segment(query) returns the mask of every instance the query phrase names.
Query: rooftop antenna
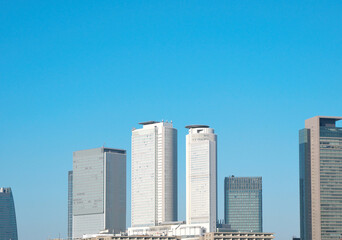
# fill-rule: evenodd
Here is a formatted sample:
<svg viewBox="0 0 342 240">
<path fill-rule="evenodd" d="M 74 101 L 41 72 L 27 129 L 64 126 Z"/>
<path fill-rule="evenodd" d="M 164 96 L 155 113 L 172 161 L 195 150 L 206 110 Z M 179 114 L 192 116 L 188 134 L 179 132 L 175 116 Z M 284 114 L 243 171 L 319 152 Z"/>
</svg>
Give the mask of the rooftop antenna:
<svg viewBox="0 0 342 240">
<path fill-rule="evenodd" d="M 101 147 L 104 148 L 106 143 L 104 142 L 103 146 Z"/>
</svg>

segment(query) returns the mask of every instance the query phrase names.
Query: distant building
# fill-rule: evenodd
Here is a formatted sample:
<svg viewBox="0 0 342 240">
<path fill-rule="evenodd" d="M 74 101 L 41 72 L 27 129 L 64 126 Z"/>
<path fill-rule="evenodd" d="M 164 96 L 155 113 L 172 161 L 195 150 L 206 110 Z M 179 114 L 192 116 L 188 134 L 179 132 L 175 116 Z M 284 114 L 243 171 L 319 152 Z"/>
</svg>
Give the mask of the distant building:
<svg viewBox="0 0 342 240">
<path fill-rule="evenodd" d="M 150 121 L 140 123 L 144 128 L 132 130 L 132 156 L 131 207 L 131 227 L 140 227 L 155 226 L 164 222 L 177 221 L 177 130 L 173 128 L 172 123 Z"/>
<path fill-rule="evenodd" d="M 122 150 L 102 147 L 80 151 L 73 152 L 73 198 L 72 211 L 73 215 L 72 222 L 73 226 L 72 231 L 73 238 L 79 238 L 86 234 L 96 234 L 106 229 L 109 233 L 119 233 L 126 230 L 126 151 Z"/>
<path fill-rule="evenodd" d="M 191 125 L 185 127 L 189 129 L 189 133 L 186 137 L 186 223 L 190 225 L 200 225 L 205 227 L 207 232 L 212 232 L 216 231 L 217 211 L 217 137 L 213 129 L 205 125 Z"/>
<path fill-rule="evenodd" d="M 300 171 L 300 224 L 301 240 L 335 240 L 341 238 L 342 230 L 342 135 L 342 127 L 336 127 L 336 122 L 342 119 L 342 117 L 330 117 L 316 116 L 305 121 L 305 128 L 299 131 L 299 149 Z"/>
<path fill-rule="evenodd" d="M 230 225 L 232 230 L 244 232 L 263 232 L 262 205 L 262 177 L 233 177 L 226 177 L 224 184 L 224 200 L 225 222 Z"/>
<path fill-rule="evenodd" d="M 150 236 L 146 235 L 132 236 L 113 236 L 103 235 L 99 234 L 99 235 L 90 236 L 86 236 L 82 239 L 85 240 L 180 240 L 180 238 L 178 237 L 160 236 Z"/>
<path fill-rule="evenodd" d="M 73 171 L 68 171 L 68 240 L 71 239 L 72 239 L 72 207 L 73 201 L 72 197 L 73 191 L 72 192 L 73 180 Z"/>
<path fill-rule="evenodd" d="M 0 188 L 0 239 L 3 240 L 18 240 L 17 228 L 14 202 L 12 193 L 11 188 Z"/>
<path fill-rule="evenodd" d="M 200 240 L 271 240 L 275 238 L 273 233 L 252 232 L 209 232 L 211 233 L 206 233 L 202 238 L 201 236 Z"/>
</svg>

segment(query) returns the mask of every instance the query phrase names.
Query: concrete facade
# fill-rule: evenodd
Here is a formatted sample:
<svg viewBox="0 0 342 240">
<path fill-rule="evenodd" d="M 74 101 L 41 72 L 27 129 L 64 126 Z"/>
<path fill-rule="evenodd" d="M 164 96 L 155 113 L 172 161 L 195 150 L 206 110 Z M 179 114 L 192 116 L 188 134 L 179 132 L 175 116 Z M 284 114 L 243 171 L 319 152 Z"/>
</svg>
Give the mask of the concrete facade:
<svg viewBox="0 0 342 240">
<path fill-rule="evenodd" d="M 206 233 L 202 238 L 201 236 L 200 240 L 271 240 L 275 238 L 273 233 L 261 233 L 253 232 L 255 233 L 247 232 L 209 232 L 211 233 Z"/>
<path fill-rule="evenodd" d="M 98 236 L 91 236 L 83 238 L 83 240 L 178 240 L 181 238 L 176 237 L 158 236 L 146 236 L 142 235 L 138 236 L 111 236 L 98 234 Z"/>
<path fill-rule="evenodd" d="M 132 188 L 131 207 L 131 227 L 140 227 L 155 226 L 164 222 L 177 221 L 177 130 L 173 128 L 172 123 L 164 122 L 157 122 L 151 121 L 149 122 L 140 123 L 144 127 L 140 129 L 133 129 L 132 134 L 132 179 L 131 184 Z"/>
<path fill-rule="evenodd" d="M 185 127 L 189 129 L 189 133 L 186 137 L 186 223 L 191 225 L 196 224 L 204 226 L 207 232 L 212 232 L 216 231 L 217 209 L 217 137 L 213 129 L 203 125 L 192 125 Z"/>
<path fill-rule="evenodd" d="M 205 233 L 206 229 L 200 224 L 194 224 L 190 225 L 183 222 L 173 222 L 175 223 L 170 223 L 162 224 L 158 226 L 146 227 L 136 227 L 128 228 L 127 232 L 128 236 L 146 235 L 149 236 L 165 236 L 174 237 L 176 236 L 182 238 L 182 239 L 197 238 L 197 239 Z"/>
</svg>

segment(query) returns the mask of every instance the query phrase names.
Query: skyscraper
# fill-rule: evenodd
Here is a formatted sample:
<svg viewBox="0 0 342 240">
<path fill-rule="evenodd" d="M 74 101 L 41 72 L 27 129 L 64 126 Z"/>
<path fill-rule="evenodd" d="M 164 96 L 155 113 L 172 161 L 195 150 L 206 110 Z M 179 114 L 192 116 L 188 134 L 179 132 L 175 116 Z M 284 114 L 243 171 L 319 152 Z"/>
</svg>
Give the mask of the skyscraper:
<svg viewBox="0 0 342 240">
<path fill-rule="evenodd" d="M 73 171 L 68 171 L 68 239 L 72 239 L 72 202 L 73 204 L 72 195 L 73 175 Z"/>
<path fill-rule="evenodd" d="M 109 233 L 118 233 L 126 230 L 126 150 L 121 150 L 102 147 L 80 151 L 73 152 L 73 202 L 72 209 L 73 215 L 72 222 L 73 226 L 72 231 L 73 238 L 78 238 L 83 236 L 83 234 L 95 234 L 107 229 Z"/>
<path fill-rule="evenodd" d="M 299 131 L 299 147 L 300 169 L 300 228 L 302 240 L 332 240 L 340 239 L 342 232 L 342 137 L 342 127 L 336 127 L 336 121 L 342 120 L 342 117 L 328 117 L 316 116 L 305 121 L 305 128 Z"/>
<path fill-rule="evenodd" d="M 177 221 L 177 130 L 173 128 L 172 123 L 151 121 L 141 123 L 143 129 L 134 129 L 132 132 L 132 186 L 131 209 L 131 227 L 154 226 L 162 222 Z"/>
<path fill-rule="evenodd" d="M 226 177 L 224 183 L 224 207 L 225 223 L 230 225 L 232 230 L 243 232 L 263 232 L 262 217 L 262 177 L 233 177 Z"/>
<path fill-rule="evenodd" d="M 216 230 L 217 212 L 217 137 L 214 133 L 214 130 L 205 125 L 191 125 L 185 127 L 189 129 L 189 133 L 186 137 L 186 218 L 187 224 L 198 224 L 204 226 L 208 232 L 213 232 Z"/>
<path fill-rule="evenodd" d="M 18 240 L 17 228 L 14 202 L 12 193 L 11 188 L 0 188 L 0 239 L 3 240 Z"/>
</svg>

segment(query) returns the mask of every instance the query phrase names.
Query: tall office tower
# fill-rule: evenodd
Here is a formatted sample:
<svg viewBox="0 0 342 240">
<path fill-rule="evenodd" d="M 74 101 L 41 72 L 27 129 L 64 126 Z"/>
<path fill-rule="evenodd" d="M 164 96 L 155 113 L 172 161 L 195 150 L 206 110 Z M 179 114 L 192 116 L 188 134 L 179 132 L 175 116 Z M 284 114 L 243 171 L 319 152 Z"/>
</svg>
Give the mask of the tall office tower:
<svg viewBox="0 0 342 240">
<path fill-rule="evenodd" d="M 226 177 L 224 183 L 224 205 L 225 223 L 230 225 L 232 230 L 243 232 L 263 232 L 262 217 L 262 177 L 233 177 Z"/>
<path fill-rule="evenodd" d="M 72 202 L 73 202 L 72 198 L 72 194 L 73 178 L 73 171 L 68 171 L 68 239 L 72 239 Z"/>
<path fill-rule="evenodd" d="M 195 224 L 204 226 L 207 232 L 216 232 L 217 210 L 217 137 L 214 133 L 214 130 L 205 125 L 191 125 L 185 127 L 189 129 L 189 133 L 186 137 L 186 218 L 187 224 Z"/>
<path fill-rule="evenodd" d="M 316 116 L 305 121 L 305 128 L 299 131 L 299 147 L 300 169 L 300 228 L 302 240 L 335 240 L 341 238 L 342 230 L 342 127 L 336 127 L 336 121 L 342 120 L 342 117 L 328 117 Z"/>
<path fill-rule="evenodd" d="M 173 128 L 172 123 L 150 121 L 141 123 L 144 128 L 132 130 L 132 186 L 131 209 L 131 227 L 154 226 L 162 222 L 177 221 L 177 130 Z"/>
<path fill-rule="evenodd" d="M 72 225 L 73 223 L 72 234 L 72 238 L 79 238 L 86 234 L 95 234 L 106 229 L 110 233 L 118 233 L 126 230 L 126 150 L 121 150 L 102 147 L 80 151 L 73 152 L 73 203 L 72 210 L 73 214 Z"/>
<path fill-rule="evenodd" d="M 3 240 L 18 240 L 17 228 L 14 202 L 12 193 L 11 188 L 0 188 L 0 239 Z"/>
</svg>

